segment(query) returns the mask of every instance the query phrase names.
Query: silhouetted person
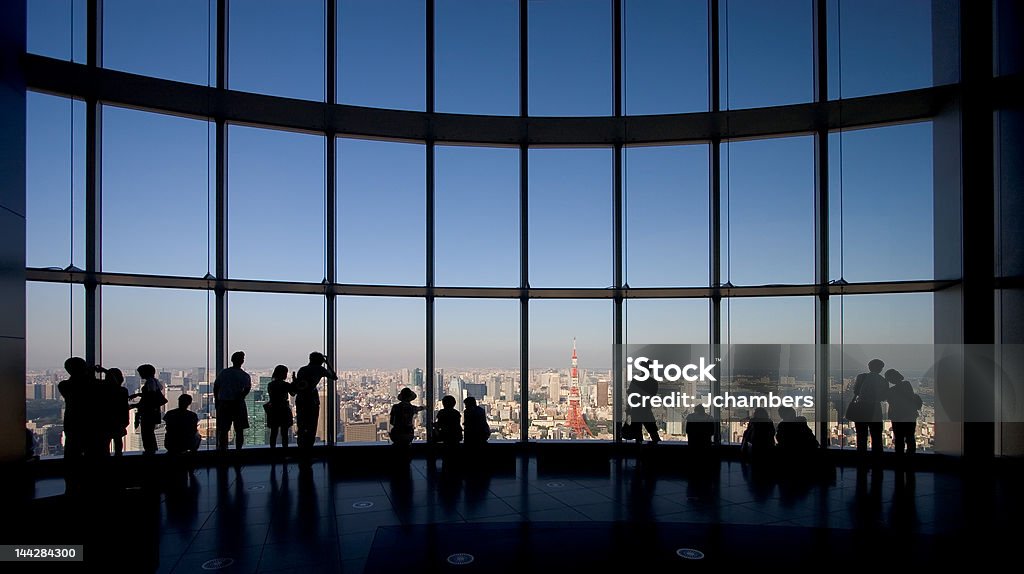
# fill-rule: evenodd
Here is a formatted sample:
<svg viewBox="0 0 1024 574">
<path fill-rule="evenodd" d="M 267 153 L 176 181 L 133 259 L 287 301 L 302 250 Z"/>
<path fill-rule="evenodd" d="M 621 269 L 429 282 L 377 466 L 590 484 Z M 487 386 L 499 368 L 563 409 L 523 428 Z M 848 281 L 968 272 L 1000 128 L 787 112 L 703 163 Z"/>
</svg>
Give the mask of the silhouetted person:
<svg viewBox="0 0 1024 574">
<path fill-rule="evenodd" d="M 466 445 L 481 445 L 486 444 L 491 434 L 491 430 L 487 422 L 485 410 L 477 404 L 477 400 L 473 397 L 467 397 L 464 401 L 463 419 L 464 435 L 464 441 Z"/>
<path fill-rule="evenodd" d="M 712 447 L 714 432 L 714 421 L 705 411 L 705 407 L 701 404 L 697 404 L 694 408 L 694 412 L 688 415 L 686 419 L 685 430 L 689 446 L 698 449 L 704 449 Z"/>
<path fill-rule="evenodd" d="M 775 437 L 779 448 L 786 454 L 815 452 L 818 447 L 818 443 L 812 430 L 809 426 L 805 417 L 796 415 L 794 407 L 780 406 L 778 410 L 781 420 L 777 426 Z"/>
<path fill-rule="evenodd" d="M 142 380 L 139 395 L 140 400 L 136 405 L 137 410 L 135 424 L 141 431 L 144 454 L 154 454 L 158 447 L 155 434 L 155 428 L 161 421 L 161 407 L 168 402 L 163 393 L 164 389 L 162 384 L 156 377 L 156 368 L 149 364 L 144 364 L 137 367 L 137 372 Z"/>
<path fill-rule="evenodd" d="M 910 382 L 906 380 L 900 372 L 894 369 L 889 369 L 885 374 L 885 380 L 894 386 L 889 389 L 886 396 L 889 407 L 889 416 L 892 425 L 894 448 L 897 455 L 912 454 L 916 451 L 916 422 L 919 410 L 922 406 L 922 401 L 919 395 L 915 393 Z"/>
<path fill-rule="evenodd" d="M 278 436 L 280 435 L 281 447 L 285 449 L 288 445 L 288 433 L 293 424 L 293 416 L 289 400 L 289 395 L 295 395 L 294 385 L 286 380 L 288 373 L 288 368 L 284 365 L 276 365 L 272 375 L 272 380 L 269 384 L 267 390 L 270 399 L 267 405 L 267 425 L 270 430 L 270 447 L 275 448 Z"/>
<path fill-rule="evenodd" d="M 70 376 L 58 384 L 58 390 L 64 400 L 64 457 L 76 457 L 84 454 L 86 438 L 87 409 L 86 400 L 87 387 L 92 378 L 86 361 L 79 357 L 71 357 L 65 361 L 64 367 Z"/>
<path fill-rule="evenodd" d="M 658 383 L 651 376 L 645 381 L 632 380 L 627 391 L 627 400 L 632 400 L 634 404 L 628 404 L 630 420 L 630 431 L 637 445 L 643 444 L 643 437 L 641 426 L 649 433 L 650 443 L 655 445 L 660 441 L 659 430 L 655 421 L 653 412 L 647 400 L 656 395 L 658 391 Z M 628 398 L 634 394 L 638 393 L 639 397 Z"/>
<path fill-rule="evenodd" d="M 866 454 L 869 434 L 873 454 L 880 454 L 883 450 L 882 434 L 883 430 L 881 401 L 885 400 L 888 389 L 888 385 L 880 373 L 884 367 L 884 362 L 879 359 L 874 359 L 868 362 L 869 372 L 858 374 L 855 381 L 853 403 L 847 411 L 848 418 L 854 421 L 857 439 L 857 452 Z"/>
<path fill-rule="evenodd" d="M 103 417 L 102 426 L 105 432 L 103 449 L 108 449 L 111 442 L 113 443 L 113 452 L 115 456 L 123 455 L 124 438 L 127 433 L 127 427 L 130 423 L 130 409 L 129 402 L 131 397 L 123 384 L 125 380 L 122 371 L 116 368 L 104 369 L 96 367 L 105 374 L 105 379 L 102 394 L 102 403 Z"/>
<path fill-rule="evenodd" d="M 236 449 L 241 449 L 244 444 L 244 429 L 248 427 L 248 418 L 245 403 L 245 398 L 251 390 L 251 376 L 242 369 L 245 358 L 244 352 L 238 351 L 231 355 L 232 366 L 221 371 L 216 378 L 214 384 L 214 390 L 217 430 L 217 449 L 223 451 L 227 450 L 229 430 L 234 426 L 235 434 Z"/>
<path fill-rule="evenodd" d="M 442 404 L 443 408 L 437 412 L 434 428 L 434 440 L 449 447 L 457 446 L 461 442 L 463 433 L 461 423 L 461 414 L 455 408 L 457 401 L 452 395 L 447 395 L 442 398 Z"/>
<path fill-rule="evenodd" d="M 320 408 L 318 385 L 321 379 L 337 380 L 337 376 L 324 355 L 318 352 L 312 352 L 309 356 L 309 363 L 300 368 L 293 382 L 295 397 L 297 432 L 297 445 L 301 448 L 311 448 L 315 442 Z"/>
<path fill-rule="evenodd" d="M 197 414 L 189 410 L 189 406 L 194 402 L 190 394 L 184 394 L 178 397 L 178 408 L 170 410 L 164 415 L 165 429 L 165 448 L 169 454 L 180 454 L 197 451 L 201 443 L 201 437 L 198 430 L 199 419 Z"/>
<path fill-rule="evenodd" d="M 765 408 L 756 408 L 741 439 L 741 451 L 752 459 L 757 460 L 763 459 L 771 453 L 775 445 L 775 426 Z"/>
<path fill-rule="evenodd" d="M 390 412 L 390 421 L 391 428 L 389 436 L 395 446 L 408 446 L 414 439 L 414 417 L 426 407 L 411 404 L 416 398 L 417 394 L 406 386 L 399 393 L 397 397 L 399 402 L 393 405 Z"/>
</svg>

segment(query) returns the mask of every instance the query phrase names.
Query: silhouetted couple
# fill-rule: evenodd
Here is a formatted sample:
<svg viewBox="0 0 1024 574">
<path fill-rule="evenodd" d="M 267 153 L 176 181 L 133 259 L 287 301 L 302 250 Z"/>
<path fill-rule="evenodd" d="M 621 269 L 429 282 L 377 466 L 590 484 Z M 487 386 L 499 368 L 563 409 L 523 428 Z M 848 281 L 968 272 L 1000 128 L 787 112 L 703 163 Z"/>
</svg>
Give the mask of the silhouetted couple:
<svg viewBox="0 0 1024 574">
<path fill-rule="evenodd" d="M 846 411 L 846 418 L 854 422 L 857 440 L 857 451 L 862 454 L 867 454 L 868 441 L 870 437 L 872 455 L 880 455 L 883 451 L 883 413 L 881 403 L 886 400 L 889 404 L 889 416 L 893 423 L 893 433 L 897 453 L 902 455 L 905 449 L 909 453 L 913 453 L 916 449 L 915 431 L 917 414 L 921 406 L 921 399 L 899 371 L 892 369 L 887 370 L 884 377 L 881 373 L 885 365 L 881 359 L 874 359 L 868 362 L 869 372 L 860 374 L 856 377 L 854 385 L 854 396 Z"/>
<path fill-rule="evenodd" d="M 467 397 L 464 401 L 464 410 L 461 415 L 455 408 L 457 402 L 454 396 L 446 395 L 442 400 L 442 409 L 438 411 L 434 428 L 434 441 L 450 447 L 458 445 L 464 438 L 466 446 L 477 446 L 485 444 L 489 438 L 491 431 L 487 423 L 485 410 L 477 404 L 475 397 Z"/>
</svg>

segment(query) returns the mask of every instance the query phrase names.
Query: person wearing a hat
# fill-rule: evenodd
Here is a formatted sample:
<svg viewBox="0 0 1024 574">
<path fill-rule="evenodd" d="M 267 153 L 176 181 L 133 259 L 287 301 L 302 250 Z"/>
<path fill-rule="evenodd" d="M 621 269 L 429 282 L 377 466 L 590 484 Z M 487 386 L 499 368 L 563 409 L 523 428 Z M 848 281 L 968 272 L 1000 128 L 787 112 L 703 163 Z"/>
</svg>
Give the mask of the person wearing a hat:
<svg viewBox="0 0 1024 574">
<path fill-rule="evenodd" d="M 320 408 L 320 401 L 318 387 L 320 380 L 326 378 L 337 381 L 338 377 L 324 355 L 318 352 L 312 352 L 309 356 L 309 363 L 300 368 L 294 379 L 295 404 L 296 410 L 295 422 L 297 426 L 296 441 L 299 448 L 311 448 L 315 442 Z"/>
<path fill-rule="evenodd" d="M 399 392 L 398 397 L 399 402 L 393 405 L 390 414 L 390 422 L 391 426 L 390 437 L 395 446 L 406 446 L 410 444 L 414 437 L 413 423 L 415 415 L 426 408 L 412 404 L 418 395 L 406 386 Z"/>
</svg>

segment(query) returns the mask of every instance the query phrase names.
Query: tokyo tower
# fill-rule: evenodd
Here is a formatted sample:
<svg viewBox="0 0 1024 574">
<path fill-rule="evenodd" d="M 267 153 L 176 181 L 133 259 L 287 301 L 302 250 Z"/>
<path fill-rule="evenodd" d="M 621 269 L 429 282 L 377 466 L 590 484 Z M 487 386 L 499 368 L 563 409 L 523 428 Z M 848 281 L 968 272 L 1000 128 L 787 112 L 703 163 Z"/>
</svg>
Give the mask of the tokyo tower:
<svg viewBox="0 0 1024 574">
<path fill-rule="evenodd" d="M 579 382 L 578 363 L 575 338 L 574 337 L 570 374 L 571 384 L 569 392 L 568 405 L 569 405 L 566 420 L 567 425 L 572 429 L 577 437 L 588 436 L 593 436 L 584 419 L 581 408 L 581 400 Z"/>
</svg>

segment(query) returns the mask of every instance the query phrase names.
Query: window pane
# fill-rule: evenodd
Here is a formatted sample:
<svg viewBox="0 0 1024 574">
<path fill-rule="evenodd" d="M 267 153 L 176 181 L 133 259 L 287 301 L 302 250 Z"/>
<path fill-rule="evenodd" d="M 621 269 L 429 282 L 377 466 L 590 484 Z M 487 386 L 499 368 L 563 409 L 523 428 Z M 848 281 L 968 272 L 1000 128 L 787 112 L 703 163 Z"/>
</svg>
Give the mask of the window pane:
<svg viewBox="0 0 1024 574">
<path fill-rule="evenodd" d="M 27 52 L 49 57 L 72 61 L 78 63 L 85 63 L 87 58 L 86 45 L 87 0 L 32 0 L 27 2 Z"/>
<path fill-rule="evenodd" d="M 829 310 L 831 334 L 829 388 L 830 410 L 830 445 L 845 448 L 856 448 L 857 442 L 854 424 L 845 418 L 846 409 L 853 396 L 853 386 L 859 373 L 867 372 L 867 362 L 876 358 L 885 361 L 884 371 L 895 368 L 910 382 L 914 391 L 921 397 L 923 405 L 918 416 L 915 435 L 918 450 L 931 451 L 935 446 L 935 389 L 933 368 L 935 364 L 934 331 L 935 296 L 929 292 L 902 294 L 852 295 L 831 297 Z M 893 446 L 891 422 L 884 422 L 883 427 L 883 443 L 886 449 Z"/>
<path fill-rule="evenodd" d="M 817 397 L 815 390 L 815 301 L 813 297 L 758 297 L 754 298 L 730 298 L 723 302 L 723 355 L 720 365 L 720 391 L 736 395 L 763 395 L 773 391 L 776 395 L 800 395 Z M 747 426 L 747 422 L 754 413 L 752 408 L 728 407 L 721 409 L 722 432 L 721 439 L 723 443 L 740 443 Z M 815 422 L 820 419 L 816 407 L 798 407 L 796 415 L 807 418 L 809 427 L 817 434 L 818 430 Z M 780 421 L 777 409 L 769 408 L 769 414 L 774 422 Z"/>
<path fill-rule="evenodd" d="M 26 427 L 33 432 L 35 454 L 41 456 L 58 456 L 63 454 L 63 400 L 56 385 L 68 376 L 63 366 L 66 359 L 72 356 L 85 358 L 84 289 L 81 285 L 27 282 L 26 288 Z"/>
<path fill-rule="evenodd" d="M 340 282 L 347 283 L 425 285 L 425 145 L 346 139 L 340 139 L 338 145 L 338 205 L 337 209 L 338 265 Z"/>
<path fill-rule="evenodd" d="M 415 405 L 426 406 L 425 346 L 425 300 L 421 298 L 339 297 L 338 302 L 338 396 L 337 441 L 345 442 L 389 441 L 390 410 L 402 388 L 408 387 L 416 393 Z M 414 432 L 417 441 L 426 440 L 426 414 L 420 413 L 414 420 Z"/>
<path fill-rule="evenodd" d="M 899 2 L 880 0 L 828 0 L 829 36 L 827 42 L 829 53 L 829 99 L 846 98 L 927 87 L 933 85 L 932 39 L 933 21 L 930 0 L 906 0 Z M 957 41 L 952 37 L 946 41 Z"/>
<path fill-rule="evenodd" d="M 298 2 L 286 0 L 230 1 L 229 11 L 229 85 L 231 89 L 280 96 L 320 101 L 325 100 L 325 9 L 323 0 Z"/>
<path fill-rule="evenodd" d="M 371 2 L 359 0 L 338 0 L 338 71 L 337 90 L 339 103 L 371 107 L 425 111 L 425 5 L 423 0 L 378 0 Z"/>
<path fill-rule="evenodd" d="M 814 166 L 813 159 L 814 143 L 811 137 L 783 138 L 727 143 L 722 158 L 722 171 L 728 179 L 723 183 L 722 276 L 735 285 L 750 285 L 780 283 L 811 283 L 814 279 L 813 255 L 814 251 Z"/>
<path fill-rule="evenodd" d="M 520 436 L 520 404 L 516 399 L 519 395 L 519 336 L 520 304 L 518 300 L 437 299 L 435 303 L 435 344 L 436 370 L 435 381 L 438 385 L 435 396 L 435 409 L 441 409 L 441 400 L 446 394 L 456 398 L 456 410 L 463 412 L 465 397 L 474 397 L 487 414 L 488 424 L 492 431 L 491 440 L 518 440 Z"/>
<path fill-rule="evenodd" d="M 928 279 L 934 278 L 933 155 L 932 128 L 931 122 L 924 122 L 830 134 L 830 266 L 830 277 L 853 282 Z"/>
<path fill-rule="evenodd" d="M 72 264 L 81 269 L 86 268 L 84 243 L 85 223 L 85 102 L 28 92 L 26 106 L 26 264 L 30 267 L 54 267 L 65 268 Z"/>
<path fill-rule="evenodd" d="M 209 131 L 212 127 L 208 122 L 107 106 L 103 108 L 103 271 L 169 275 L 202 276 L 211 270 L 213 195 L 211 182 L 212 146 Z"/>
<path fill-rule="evenodd" d="M 210 372 L 213 368 L 215 353 L 213 346 L 213 294 L 207 291 L 105 286 L 103 290 L 102 326 L 104 367 L 121 369 L 128 393 L 136 393 L 142 384 L 136 370 L 140 364 L 152 364 L 165 388 L 164 392 L 168 402 L 163 411 L 177 408 L 177 399 L 183 394 L 190 394 L 194 400 L 189 410 L 198 414 L 200 421 L 199 430 L 203 440 L 201 448 L 215 448 L 215 439 L 210 418 L 214 414 Z M 130 423 L 124 441 L 125 451 L 143 451 L 142 434 Z M 161 425 L 156 431 L 158 446 L 164 447 L 164 429 Z"/>
<path fill-rule="evenodd" d="M 517 286 L 519 282 L 519 150 L 505 148 L 439 147 L 435 151 L 436 170 L 435 175 L 435 283 L 447 286 Z"/>
<path fill-rule="evenodd" d="M 677 345 L 689 347 L 690 354 L 695 360 L 701 357 L 710 358 L 709 301 L 705 299 L 631 299 L 626 301 L 625 310 L 626 325 L 625 340 L 626 345 Z M 694 409 L 680 406 L 651 408 L 662 440 L 686 440 L 685 427 L 686 418 Z M 708 397 L 711 390 L 709 382 L 660 383 L 658 391 L 662 396 L 674 392 L 686 393 L 690 396 Z M 624 386 L 628 388 L 627 378 L 623 376 Z"/>
<path fill-rule="evenodd" d="M 614 436 L 612 407 L 603 400 L 612 382 L 612 303 L 607 300 L 534 300 L 530 302 L 529 396 L 527 404 L 528 434 L 529 439 L 592 439 L 612 440 Z M 574 344 L 576 349 L 578 382 L 572 376 Z M 581 414 L 577 417 L 570 416 L 573 410 Z"/>
<path fill-rule="evenodd" d="M 813 25 L 812 2 L 808 0 L 777 0 L 769 3 L 759 0 L 725 0 L 720 3 L 721 49 L 721 88 L 723 109 L 736 109 L 810 102 L 813 98 Z"/>
<path fill-rule="evenodd" d="M 1019 32 L 1024 21 L 1024 7 L 1016 0 L 995 0 L 993 14 L 995 22 L 994 62 L 995 74 L 1000 75 L 1008 75 L 1021 72 L 1024 60 L 1021 56 L 1024 51 L 1022 36 Z"/>
<path fill-rule="evenodd" d="M 230 125 L 229 132 L 228 173 L 229 271 L 230 277 L 241 278 L 320 282 L 325 276 L 325 139 L 319 136 Z"/>
<path fill-rule="evenodd" d="M 244 370 L 252 377 L 252 390 L 246 399 L 250 427 L 245 432 L 245 445 L 260 446 L 269 444 L 269 430 L 266 425 L 266 416 L 262 405 L 269 400 L 266 390 L 275 366 L 282 363 L 295 372 L 308 362 L 308 355 L 313 351 L 326 352 L 325 297 L 307 295 L 230 292 L 228 296 L 228 356 L 239 349 L 245 352 Z M 321 380 L 318 386 L 320 407 L 316 437 L 318 442 L 326 441 L 329 381 Z M 294 443 L 294 432 L 290 432 L 291 439 Z M 211 427 L 216 430 L 215 422 Z"/>
<path fill-rule="evenodd" d="M 632 287 L 677 286 L 707 286 L 709 282 L 709 148 L 705 145 L 688 146 L 638 147 L 624 149 L 625 243 L 625 281 Z"/>
<path fill-rule="evenodd" d="M 438 0 L 435 7 L 435 46 L 436 54 L 435 107 L 438 112 L 498 115 L 519 115 L 519 55 L 518 2 L 514 0 L 491 0 L 485 3 L 474 0 Z"/>
<path fill-rule="evenodd" d="M 624 0 L 623 5 L 623 103 L 626 115 L 681 113 L 708 111 L 708 2 L 704 0 Z"/>
<path fill-rule="evenodd" d="M 608 0 L 550 0 L 543 2 L 529 2 L 528 25 L 529 57 L 529 116 L 599 116 L 612 114 L 612 3 Z"/>
<path fill-rule="evenodd" d="M 611 169 L 612 151 L 608 149 L 530 149 L 529 154 L 529 235 L 530 259 L 529 284 L 534 287 L 609 287 L 612 283 L 612 192 Z"/>
<path fill-rule="evenodd" d="M 201 85 L 213 85 L 216 81 L 216 38 L 216 3 L 205 0 L 177 0 L 173 2 L 126 0 L 104 0 L 102 9 L 103 21 L 103 65 L 107 68 Z"/>
</svg>

